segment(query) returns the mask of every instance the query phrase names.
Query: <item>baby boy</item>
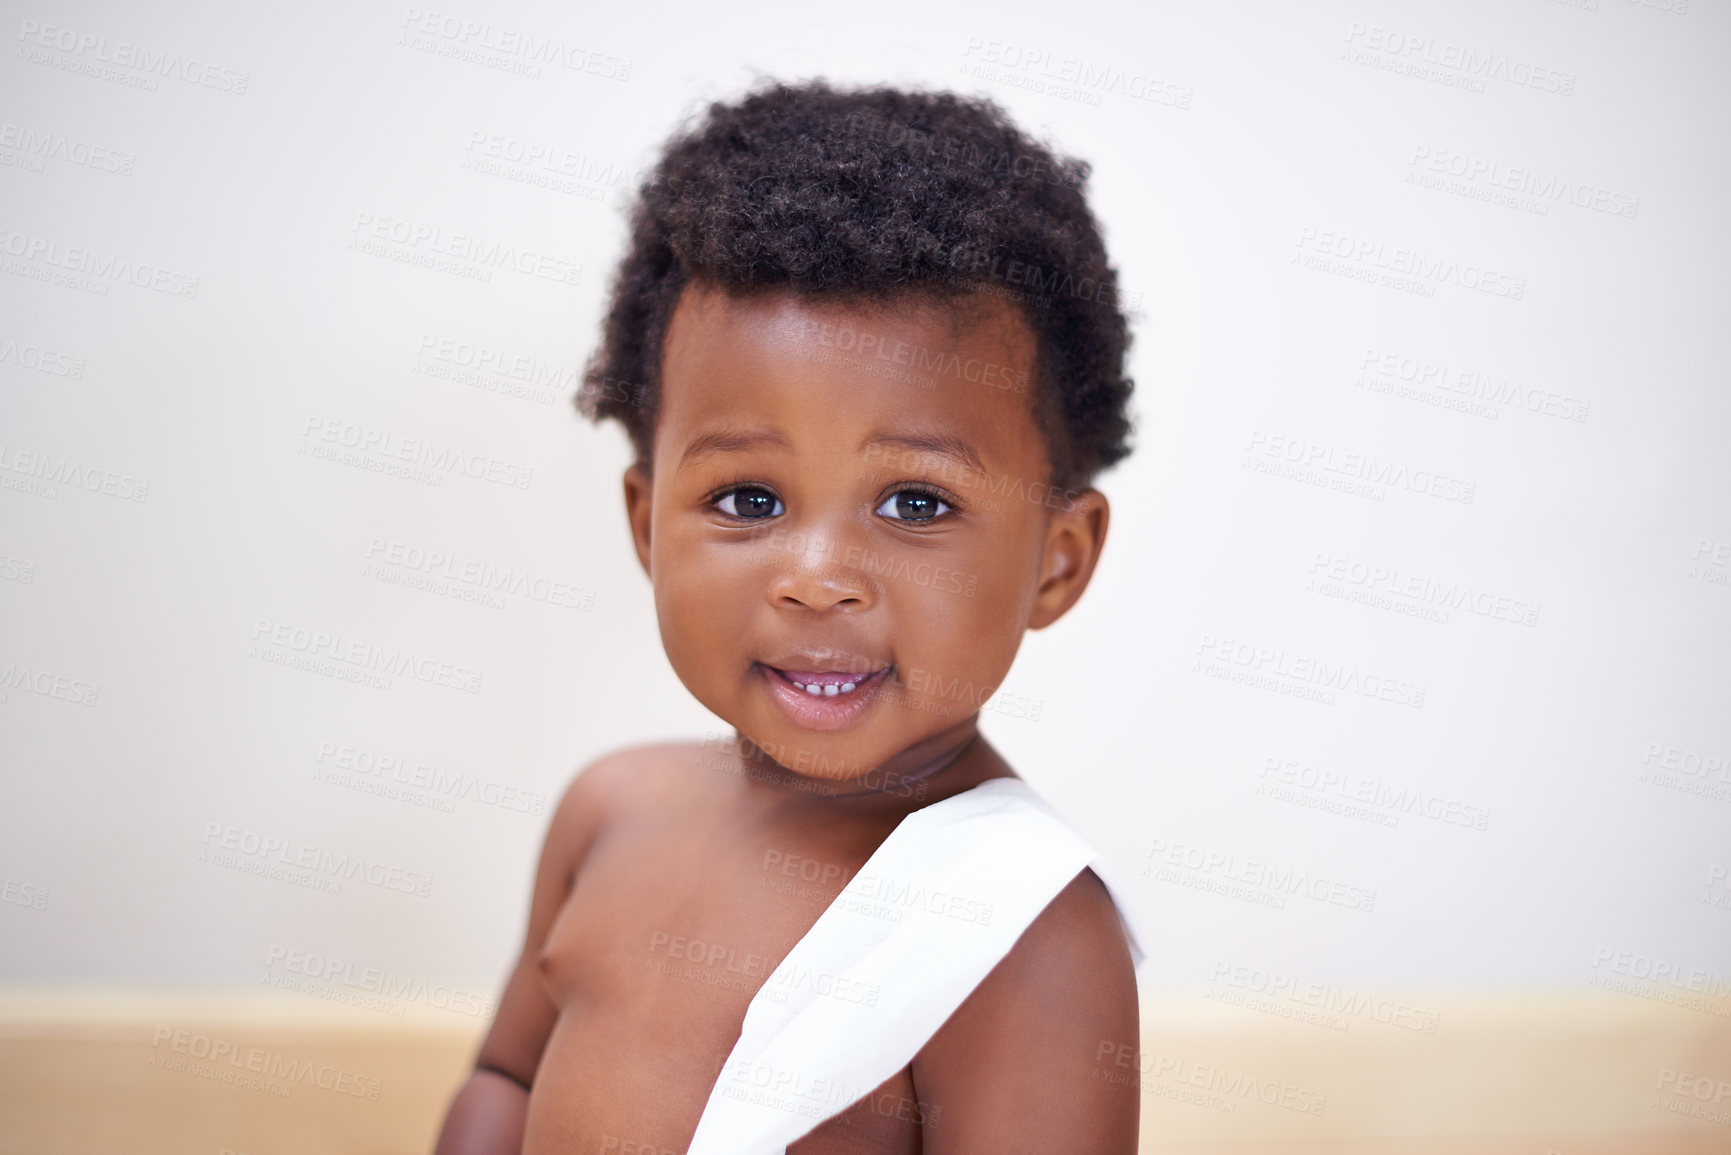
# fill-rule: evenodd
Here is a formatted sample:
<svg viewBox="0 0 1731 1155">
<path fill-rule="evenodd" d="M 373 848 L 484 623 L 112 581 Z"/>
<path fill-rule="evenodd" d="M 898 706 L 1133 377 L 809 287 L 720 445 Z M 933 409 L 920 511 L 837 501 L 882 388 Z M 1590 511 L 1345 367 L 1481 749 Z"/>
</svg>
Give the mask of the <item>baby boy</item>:
<svg viewBox="0 0 1731 1155">
<path fill-rule="evenodd" d="M 553 815 L 534 884 L 526 938 L 472 1072 L 452 1102 L 436 1152 L 517 1154 L 1115 1153 L 1136 1150 L 1138 1091 L 1099 1076 L 1101 1046 L 1137 1039 L 1136 939 L 1096 856 L 1039 800 L 979 731 L 979 711 L 1011 666 L 1025 631 L 1054 623 L 1082 596 L 1104 545 L 1109 506 L 1091 479 L 1127 454 L 1127 328 L 1099 229 L 1083 197 L 1088 167 L 1031 141 L 992 103 L 947 94 L 767 84 L 676 135 L 638 194 L 600 345 L 576 401 L 587 416 L 621 421 L 636 453 L 623 481 L 626 513 L 672 667 L 692 695 L 735 730 L 729 739 L 621 750 L 582 769 Z"/>
</svg>

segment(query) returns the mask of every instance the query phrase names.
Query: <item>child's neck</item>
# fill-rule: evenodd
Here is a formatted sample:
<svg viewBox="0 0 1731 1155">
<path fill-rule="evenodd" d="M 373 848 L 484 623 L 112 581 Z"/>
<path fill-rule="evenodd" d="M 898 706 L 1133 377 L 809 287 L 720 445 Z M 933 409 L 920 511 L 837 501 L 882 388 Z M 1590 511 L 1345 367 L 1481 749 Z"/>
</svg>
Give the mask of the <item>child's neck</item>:
<svg viewBox="0 0 1731 1155">
<path fill-rule="evenodd" d="M 976 715 L 949 729 L 913 745 L 861 777 L 851 781 L 831 781 L 798 774 L 769 757 L 759 746 L 736 739 L 735 748 L 749 748 L 753 753 L 741 757 L 744 788 L 770 806 L 808 809 L 817 814 L 834 813 L 839 807 L 852 812 L 893 815 L 909 813 L 966 790 L 989 778 L 1014 776 L 1012 770 L 978 732 Z"/>
</svg>

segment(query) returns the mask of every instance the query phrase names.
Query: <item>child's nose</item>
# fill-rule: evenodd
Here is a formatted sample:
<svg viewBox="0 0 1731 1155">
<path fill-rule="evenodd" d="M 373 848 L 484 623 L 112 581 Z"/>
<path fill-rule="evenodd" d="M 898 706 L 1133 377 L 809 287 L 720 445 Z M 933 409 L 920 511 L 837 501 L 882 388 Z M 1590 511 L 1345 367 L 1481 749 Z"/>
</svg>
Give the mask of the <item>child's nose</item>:
<svg viewBox="0 0 1731 1155">
<path fill-rule="evenodd" d="M 877 584 L 866 565 L 861 564 L 862 548 L 844 544 L 839 538 L 814 536 L 786 542 L 790 548 L 771 551 L 768 561 L 770 575 L 766 591 L 771 603 L 779 608 L 803 608 L 822 612 L 834 608 L 857 611 L 871 608 L 877 602 Z"/>
</svg>

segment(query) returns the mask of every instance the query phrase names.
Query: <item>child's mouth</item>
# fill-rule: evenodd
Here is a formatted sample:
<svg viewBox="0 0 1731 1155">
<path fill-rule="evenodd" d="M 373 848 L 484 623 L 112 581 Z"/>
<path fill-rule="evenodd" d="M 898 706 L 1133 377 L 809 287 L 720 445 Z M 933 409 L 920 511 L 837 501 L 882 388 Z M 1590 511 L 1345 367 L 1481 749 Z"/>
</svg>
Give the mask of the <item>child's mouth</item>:
<svg viewBox="0 0 1731 1155">
<path fill-rule="evenodd" d="M 792 722 L 804 728 L 824 731 L 844 729 L 853 725 L 875 697 L 880 686 L 894 667 L 889 665 L 862 673 L 850 670 L 832 671 L 808 671 L 784 669 L 759 662 L 758 666 L 764 673 L 771 696 Z"/>
</svg>

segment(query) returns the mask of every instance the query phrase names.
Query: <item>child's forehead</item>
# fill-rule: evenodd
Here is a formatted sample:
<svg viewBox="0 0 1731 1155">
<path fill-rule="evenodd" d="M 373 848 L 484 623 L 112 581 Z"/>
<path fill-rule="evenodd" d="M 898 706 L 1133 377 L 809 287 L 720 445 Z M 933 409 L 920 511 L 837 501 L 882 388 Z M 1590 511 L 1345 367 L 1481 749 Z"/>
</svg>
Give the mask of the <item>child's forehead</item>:
<svg viewBox="0 0 1731 1155">
<path fill-rule="evenodd" d="M 893 297 L 823 297 L 780 290 L 735 295 L 704 285 L 683 295 L 668 327 L 657 416 L 657 442 L 709 433 L 710 425 L 802 422 L 804 428 L 834 431 L 837 436 L 856 425 L 969 429 L 1006 449 L 1022 450 L 1042 437 L 1030 420 L 1036 342 L 1031 329 L 1014 304 L 985 295 L 899 294 Z"/>
<path fill-rule="evenodd" d="M 1001 298 L 984 292 L 940 293 L 936 290 L 915 288 L 892 294 L 808 294 L 780 288 L 733 294 L 702 282 L 692 282 L 681 295 L 671 318 L 664 348 L 671 350 L 681 339 L 697 335 L 702 342 L 737 342 L 764 338 L 826 345 L 843 341 L 853 352 L 863 340 L 866 354 L 875 353 L 881 343 L 899 340 L 920 349 L 998 346 L 1001 360 L 1032 359 L 1036 339 L 1021 310 Z"/>
</svg>

